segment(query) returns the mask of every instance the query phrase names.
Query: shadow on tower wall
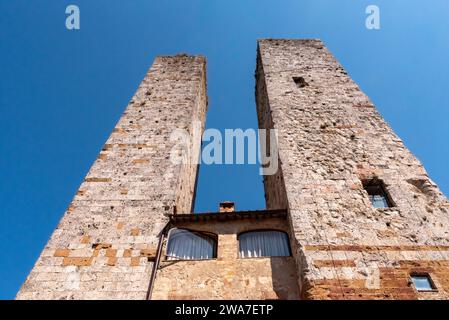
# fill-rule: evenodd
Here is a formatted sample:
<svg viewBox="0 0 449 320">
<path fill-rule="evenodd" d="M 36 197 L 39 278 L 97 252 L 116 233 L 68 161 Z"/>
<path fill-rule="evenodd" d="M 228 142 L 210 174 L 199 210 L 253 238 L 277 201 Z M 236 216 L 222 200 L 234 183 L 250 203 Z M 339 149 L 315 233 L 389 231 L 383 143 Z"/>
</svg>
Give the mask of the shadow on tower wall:
<svg viewBox="0 0 449 320">
<path fill-rule="evenodd" d="M 278 299 L 285 300 L 299 300 L 300 296 L 298 284 L 298 277 L 294 259 L 293 257 L 271 257 L 270 260 L 272 272 L 272 281 L 273 289 L 276 294 Z"/>
</svg>

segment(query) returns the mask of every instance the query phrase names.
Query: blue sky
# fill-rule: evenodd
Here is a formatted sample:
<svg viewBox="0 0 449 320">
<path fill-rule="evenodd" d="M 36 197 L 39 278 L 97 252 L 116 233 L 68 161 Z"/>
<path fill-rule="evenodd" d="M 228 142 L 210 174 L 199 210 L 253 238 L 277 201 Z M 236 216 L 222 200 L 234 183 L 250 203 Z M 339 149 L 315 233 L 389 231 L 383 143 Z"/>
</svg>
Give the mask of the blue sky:
<svg viewBox="0 0 449 320">
<path fill-rule="evenodd" d="M 449 18 L 449 2 L 445 0 L 369 0 L 294 0 L 290 1 L 244 0 L 212 1 L 208 0 L 170 1 L 137 0 L 129 1 L 82 0 L 58 1 L 0 0 L 0 299 L 13 298 L 25 278 L 108 136 L 156 55 L 185 52 L 206 55 L 208 60 L 208 93 L 210 101 L 206 126 L 216 128 L 257 128 L 254 97 L 254 76 L 257 38 L 277 37 L 298 38 L 321 38 L 353 78 L 370 97 L 388 122 L 425 166 L 429 173 L 445 193 L 449 195 L 449 136 L 447 94 L 449 90 Z M 215 211 L 220 200 L 234 200 L 238 209 L 264 208 L 263 186 L 257 165 L 201 166 L 196 207 L 196 211 Z M 71 32 L 65 28 L 65 7 L 70 4 L 77 4 L 81 11 L 81 30 Z M 379 5 L 381 12 L 381 30 L 375 31 L 365 29 L 365 7 L 370 4 Z"/>
</svg>

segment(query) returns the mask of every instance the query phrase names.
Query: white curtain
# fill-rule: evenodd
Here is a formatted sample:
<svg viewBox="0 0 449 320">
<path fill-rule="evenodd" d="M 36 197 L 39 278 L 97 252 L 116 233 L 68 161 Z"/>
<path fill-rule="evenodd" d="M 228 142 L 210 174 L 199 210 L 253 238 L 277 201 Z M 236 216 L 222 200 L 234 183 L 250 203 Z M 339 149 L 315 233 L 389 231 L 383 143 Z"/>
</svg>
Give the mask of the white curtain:
<svg viewBox="0 0 449 320">
<path fill-rule="evenodd" d="M 183 229 L 171 229 L 169 233 L 166 255 L 168 260 L 199 260 L 216 258 L 215 257 L 216 240 L 207 235 Z"/>
<path fill-rule="evenodd" d="M 287 234 L 283 232 L 277 231 L 256 231 L 252 232 L 248 232 L 244 233 L 239 236 L 239 249 L 240 257 L 245 258 L 257 257 L 276 256 L 290 256 L 289 242 Z"/>
</svg>

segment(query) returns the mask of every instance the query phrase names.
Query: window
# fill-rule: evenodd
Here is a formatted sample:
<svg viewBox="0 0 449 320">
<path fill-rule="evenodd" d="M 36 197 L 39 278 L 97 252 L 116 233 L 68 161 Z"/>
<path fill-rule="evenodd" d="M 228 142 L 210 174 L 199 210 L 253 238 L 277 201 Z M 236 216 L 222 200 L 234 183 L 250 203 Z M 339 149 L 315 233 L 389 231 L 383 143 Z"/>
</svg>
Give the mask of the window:
<svg viewBox="0 0 449 320">
<path fill-rule="evenodd" d="M 238 236 L 239 246 L 239 257 L 244 258 L 264 257 L 273 256 L 290 256 L 290 251 L 288 235 L 286 233 L 279 231 L 252 231 L 243 233 Z"/>
<path fill-rule="evenodd" d="M 411 278 L 413 283 L 415 287 L 418 291 L 432 291 L 436 289 L 436 288 L 428 274 L 413 274 L 415 275 L 411 275 Z"/>
<path fill-rule="evenodd" d="M 370 200 L 374 208 L 385 208 L 389 207 L 388 204 L 387 200 L 384 195 L 376 194 L 372 195 L 369 195 Z"/>
<path fill-rule="evenodd" d="M 217 240 L 216 235 L 206 233 L 191 231 L 183 229 L 175 229 L 170 230 L 168 237 L 168 240 L 166 254 L 168 260 L 202 260 L 216 258 Z"/>
<path fill-rule="evenodd" d="M 308 84 L 303 77 L 293 77 L 293 80 L 298 88 L 302 88 L 306 86 L 308 86 Z"/>
<path fill-rule="evenodd" d="M 368 194 L 370 201 L 374 208 L 386 208 L 394 206 L 393 202 L 391 198 L 387 192 L 384 183 L 380 180 L 374 177 L 374 179 L 362 181 L 363 186 L 365 190 Z"/>
</svg>

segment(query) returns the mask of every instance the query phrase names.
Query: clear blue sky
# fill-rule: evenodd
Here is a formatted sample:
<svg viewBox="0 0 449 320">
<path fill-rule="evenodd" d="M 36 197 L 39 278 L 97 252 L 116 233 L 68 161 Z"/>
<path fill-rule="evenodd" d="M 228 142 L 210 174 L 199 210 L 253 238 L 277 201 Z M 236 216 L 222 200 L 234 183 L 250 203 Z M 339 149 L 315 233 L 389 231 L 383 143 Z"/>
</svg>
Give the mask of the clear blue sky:
<svg viewBox="0 0 449 320">
<path fill-rule="evenodd" d="M 210 102 L 206 126 L 217 128 L 257 128 L 254 97 L 254 76 L 257 38 L 275 37 L 302 38 L 321 38 L 376 105 L 381 113 L 410 148 L 425 165 L 431 176 L 445 193 L 449 194 L 449 135 L 447 95 L 449 91 L 449 0 L 418 0 L 311 0 L 273 1 L 264 0 L 188 1 L 137 0 L 127 1 L 82 0 L 60 1 L 0 0 L 0 285 L 0 298 L 13 298 L 25 278 L 108 136 L 156 55 L 183 52 L 206 55 L 208 60 L 208 91 Z M 196 211 L 215 211 L 220 200 L 235 200 L 239 209 L 264 208 L 263 185 L 256 165 L 201 167 Z M 381 9 L 381 31 L 371 31 L 364 28 L 365 6 L 376 3 Z M 81 31 L 68 31 L 65 27 L 65 7 L 73 3 L 81 9 Z"/>
</svg>

